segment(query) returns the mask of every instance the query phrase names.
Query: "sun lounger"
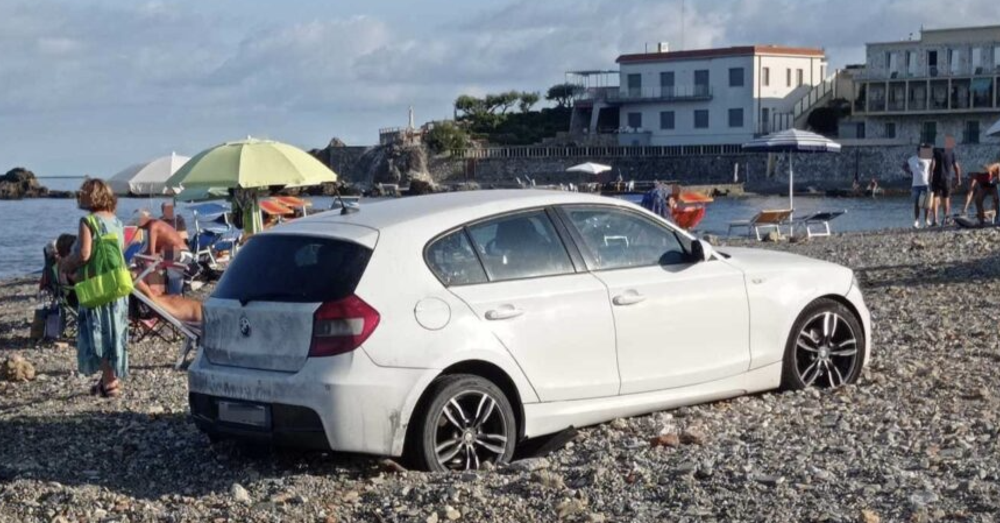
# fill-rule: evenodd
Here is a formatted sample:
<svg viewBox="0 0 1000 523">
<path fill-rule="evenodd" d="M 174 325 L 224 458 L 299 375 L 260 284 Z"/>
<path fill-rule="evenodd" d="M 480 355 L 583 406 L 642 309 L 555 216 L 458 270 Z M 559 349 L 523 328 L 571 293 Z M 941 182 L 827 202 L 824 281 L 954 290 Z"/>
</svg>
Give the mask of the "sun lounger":
<svg viewBox="0 0 1000 523">
<path fill-rule="evenodd" d="M 761 240 L 761 234 L 762 230 L 775 230 L 781 237 L 781 227 L 785 225 L 791 227 L 790 218 L 793 210 L 763 210 L 758 213 L 752 218 L 748 220 L 739 220 L 731 221 L 728 228 L 727 235 L 731 235 L 734 228 L 746 228 L 748 236 L 752 233 L 756 236 L 757 240 Z"/>
<path fill-rule="evenodd" d="M 796 219 L 793 228 L 798 227 L 805 231 L 806 237 L 810 238 L 814 236 L 830 236 L 831 232 L 829 222 L 841 216 L 847 212 L 845 209 L 841 211 L 823 211 L 810 214 L 800 219 Z M 819 230 L 812 230 L 819 227 Z"/>
<path fill-rule="evenodd" d="M 175 368 L 180 369 L 183 365 L 189 352 L 193 350 L 197 350 L 200 340 L 201 332 L 201 326 L 180 321 L 180 320 L 170 314 L 150 298 L 137 289 L 131 292 L 131 297 L 140 302 L 157 316 L 156 320 L 165 322 L 171 326 L 176 332 L 184 338 L 184 343 L 178 358 L 175 364 Z"/>
</svg>

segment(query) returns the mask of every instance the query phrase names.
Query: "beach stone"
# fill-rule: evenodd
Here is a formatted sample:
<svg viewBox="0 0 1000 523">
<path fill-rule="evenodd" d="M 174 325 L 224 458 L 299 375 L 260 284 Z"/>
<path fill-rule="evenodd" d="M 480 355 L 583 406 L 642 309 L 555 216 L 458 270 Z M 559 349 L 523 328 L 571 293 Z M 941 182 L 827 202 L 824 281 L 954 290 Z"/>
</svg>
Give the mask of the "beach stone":
<svg viewBox="0 0 1000 523">
<path fill-rule="evenodd" d="M 0 366 L 0 379 L 12 382 L 27 382 L 35 379 L 36 375 L 33 365 L 20 355 L 14 355 L 7 358 Z"/>
<path fill-rule="evenodd" d="M 880 517 L 874 511 L 867 509 L 862 509 L 860 515 L 861 523 L 880 523 Z"/>
<path fill-rule="evenodd" d="M 675 433 L 668 433 L 652 438 L 650 444 L 654 447 L 678 447 L 681 443 L 680 437 Z"/>
<path fill-rule="evenodd" d="M 238 483 L 233 483 L 230 489 L 230 493 L 235 501 L 239 503 L 246 504 L 252 503 L 252 499 L 249 493 L 243 486 Z"/>
<path fill-rule="evenodd" d="M 679 442 L 683 444 L 702 445 L 706 442 L 706 437 L 704 433 L 696 429 L 689 429 L 682 432 L 679 437 Z"/>
</svg>

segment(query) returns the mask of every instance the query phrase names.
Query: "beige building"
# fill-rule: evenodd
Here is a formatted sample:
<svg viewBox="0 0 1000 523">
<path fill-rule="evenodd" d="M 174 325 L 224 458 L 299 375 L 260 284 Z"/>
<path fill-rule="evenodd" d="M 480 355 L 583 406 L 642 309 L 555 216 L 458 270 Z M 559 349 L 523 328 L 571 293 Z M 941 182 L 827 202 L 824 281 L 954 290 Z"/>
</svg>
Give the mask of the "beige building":
<svg viewBox="0 0 1000 523">
<path fill-rule="evenodd" d="M 1000 26 L 922 30 L 919 39 L 868 44 L 865 68 L 852 73 L 855 82 L 852 122 L 841 126 L 841 137 L 904 143 L 926 142 L 941 145 L 945 135 L 954 135 L 960 143 L 978 143 L 996 140 L 985 137 L 985 132 L 1000 115 Z"/>
</svg>

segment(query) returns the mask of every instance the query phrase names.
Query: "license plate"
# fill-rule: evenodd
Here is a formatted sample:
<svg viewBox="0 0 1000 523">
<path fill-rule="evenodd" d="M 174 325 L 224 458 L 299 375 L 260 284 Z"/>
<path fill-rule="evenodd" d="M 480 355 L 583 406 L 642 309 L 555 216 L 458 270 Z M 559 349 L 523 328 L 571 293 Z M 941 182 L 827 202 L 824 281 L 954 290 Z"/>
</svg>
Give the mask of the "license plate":
<svg viewBox="0 0 1000 523">
<path fill-rule="evenodd" d="M 219 401 L 218 406 L 218 420 L 224 422 L 245 425 L 262 428 L 267 428 L 269 425 L 269 414 L 267 406 L 240 402 L 223 401 Z"/>
</svg>

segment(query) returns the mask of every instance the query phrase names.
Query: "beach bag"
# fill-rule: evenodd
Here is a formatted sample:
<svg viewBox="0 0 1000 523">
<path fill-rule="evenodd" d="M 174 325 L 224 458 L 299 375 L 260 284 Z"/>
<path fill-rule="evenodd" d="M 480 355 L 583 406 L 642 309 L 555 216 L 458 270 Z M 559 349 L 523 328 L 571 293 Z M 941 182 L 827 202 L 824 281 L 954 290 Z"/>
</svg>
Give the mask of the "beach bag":
<svg viewBox="0 0 1000 523">
<path fill-rule="evenodd" d="M 91 230 L 93 239 L 90 259 L 82 270 L 82 280 L 73 287 L 79 302 L 85 308 L 95 308 L 109 303 L 119 298 L 129 295 L 133 288 L 132 278 L 127 266 L 116 234 L 108 233 L 105 228 L 103 235 L 94 215 L 86 217 L 86 223 Z"/>
</svg>

